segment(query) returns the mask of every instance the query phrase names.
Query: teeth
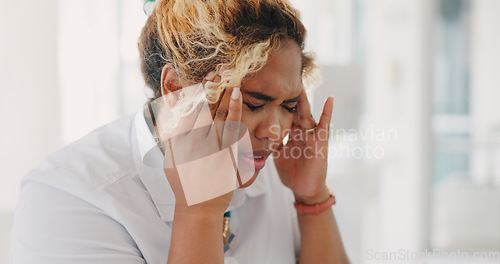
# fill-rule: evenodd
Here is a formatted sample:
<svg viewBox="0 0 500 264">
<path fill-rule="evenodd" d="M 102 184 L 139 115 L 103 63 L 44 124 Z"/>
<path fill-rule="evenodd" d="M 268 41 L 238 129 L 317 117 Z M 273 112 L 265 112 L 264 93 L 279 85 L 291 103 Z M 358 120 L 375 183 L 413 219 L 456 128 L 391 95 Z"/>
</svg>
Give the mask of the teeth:
<svg viewBox="0 0 500 264">
<path fill-rule="evenodd" d="M 252 159 L 261 159 L 264 157 L 262 156 L 256 156 L 249 154 L 243 154 L 244 156 L 249 158 Z"/>
</svg>

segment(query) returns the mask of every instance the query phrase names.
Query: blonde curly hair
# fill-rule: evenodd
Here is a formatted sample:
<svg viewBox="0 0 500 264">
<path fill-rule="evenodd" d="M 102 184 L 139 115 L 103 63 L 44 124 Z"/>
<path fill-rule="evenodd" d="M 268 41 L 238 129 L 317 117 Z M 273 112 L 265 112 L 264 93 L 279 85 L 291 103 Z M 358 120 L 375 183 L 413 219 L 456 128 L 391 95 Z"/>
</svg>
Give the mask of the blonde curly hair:
<svg viewBox="0 0 500 264">
<path fill-rule="evenodd" d="M 161 96 L 161 73 L 163 66 L 167 63 L 171 63 L 179 76 L 193 84 L 201 82 L 206 75 L 212 71 L 221 72 L 221 68 L 225 69 L 222 73 L 221 82 L 209 84 L 206 90 L 206 98 L 209 103 L 216 103 L 222 91 L 233 83 L 239 83 L 247 76 L 260 70 L 267 62 L 270 52 L 286 40 L 291 40 L 298 44 L 302 52 L 302 60 L 303 78 L 306 82 L 312 78 L 312 72 L 316 68 L 311 54 L 304 52 L 306 31 L 299 17 L 299 12 L 291 6 L 287 0 L 159 0 L 155 10 L 148 19 L 142 31 L 138 45 L 141 59 L 141 69 L 147 85 L 154 91 L 153 100 Z"/>
</svg>

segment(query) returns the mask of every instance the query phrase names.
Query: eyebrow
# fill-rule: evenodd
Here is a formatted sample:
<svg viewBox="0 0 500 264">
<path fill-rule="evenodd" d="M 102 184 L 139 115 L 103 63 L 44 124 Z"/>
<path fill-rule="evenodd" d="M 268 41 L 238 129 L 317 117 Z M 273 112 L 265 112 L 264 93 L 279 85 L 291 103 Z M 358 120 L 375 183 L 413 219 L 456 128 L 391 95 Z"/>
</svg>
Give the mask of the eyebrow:
<svg viewBox="0 0 500 264">
<path fill-rule="evenodd" d="M 276 100 L 276 98 L 270 96 L 259 92 L 254 92 L 246 91 L 244 93 L 249 95 L 257 99 L 265 101 L 271 102 Z M 286 100 L 282 103 L 291 103 L 296 102 L 300 99 L 300 95 L 296 97 L 291 99 Z"/>
</svg>

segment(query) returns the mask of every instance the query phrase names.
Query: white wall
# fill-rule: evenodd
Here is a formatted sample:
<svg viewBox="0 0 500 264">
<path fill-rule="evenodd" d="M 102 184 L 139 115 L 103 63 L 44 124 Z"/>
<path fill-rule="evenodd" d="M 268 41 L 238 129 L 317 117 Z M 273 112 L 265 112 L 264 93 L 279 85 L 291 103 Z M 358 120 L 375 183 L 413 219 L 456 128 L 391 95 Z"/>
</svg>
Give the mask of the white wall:
<svg viewBox="0 0 500 264">
<path fill-rule="evenodd" d="M 0 120 L 2 120 L 0 142 L 0 165 L 2 172 L 0 183 L 0 262 L 4 259 L 8 248 L 7 244 L 9 236 L 11 214 L 17 202 L 20 179 L 46 155 L 61 146 L 59 131 L 59 100 L 57 96 L 58 92 L 57 42 L 57 0 L 37 0 L 9 1 L 0 2 Z"/>
<path fill-rule="evenodd" d="M 0 50 L 3 58 L 0 62 L 1 84 L 1 99 L 2 131 L 2 147 L 1 158 L 3 173 L 10 176 L 2 178 L 12 181 L 0 186 L 0 205 L 4 207 L 11 207 L 16 202 L 11 200 L 13 192 L 12 187 L 29 169 L 39 162 L 40 158 L 59 146 L 59 101 L 57 96 L 58 84 L 56 17 L 57 18 L 56 1 L 46 1 L 28 0 L 16 2 L 9 1 L 10 5 L 2 7 L 1 24 L 3 26 L 1 40 L 2 46 Z"/>
<path fill-rule="evenodd" d="M 0 138 L 2 147 L 0 154 L 2 173 L 9 177 L 2 177 L 2 183 L 0 187 L 0 208 L 11 208 L 16 204 L 17 188 L 19 179 L 38 163 L 42 157 L 60 146 L 59 135 L 59 104 L 58 91 L 57 42 L 57 0 L 40 1 L 36 0 L 25 1 L 5 1 L 2 5 L 0 19 L 1 30 L 0 67 L 1 81 L 0 112 L 2 123 L 2 134 Z"/>
<path fill-rule="evenodd" d="M 472 173 L 472 177 L 479 183 L 486 183 L 491 182 L 495 177 L 497 185 L 500 185 L 500 147 L 498 144 L 500 141 L 500 107 L 499 103 L 500 93 L 500 35 L 497 24 L 500 25 L 500 1 L 496 0 L 479 0 L 473 1 L 472 10 L 472 33 L 471 44 L 472 48 L 471 73 L 471 96 L 472 136 L 476 145 L 475 151 L 473 152 Z M 493 139 L 496 143 L 496 147 L 493 147 Z"/>
<path fill-rule="evenodd" d="M 471 143 L 468 147 L 471 155 L 471 167 L 466 180 L 459 177 L 449 179 L 436 188 L 436 195 L 434 200 L 433 245 L 442 248 L 468 250 L 497 250 L 500 246 L 500 116 L 498 100 L 500 96 L 500 36 L 497 26 L 500 22 L 500 2 L 496 0 L 477 0 L 471 2 L 471 60 L 470 71 L 471 75 L 470 92 L 471 111 L 470 116 L 471 124 L 469 128 L 471 135 Z"/>
<path fill-rule="evenodd" d="M 417 251 L 427 247 L 427 223 L 428 193 L 430 174 L 430 111 L 431 103 L 430 96 L 431 82 L 430 67 L 432 35 L 431 25 L 434 15 L 433 0 L 375 0 L 367 1 L 369 5 L 367 26 L 368 38 L 367 44 L 365 108 L 364 127 L 372 126 L 384 129 L 396 129 L 398 133 L 398 140 L 385 145 L 386 155 L 381 168 L 379 193 L 380 197 L 379 225 L 377 229 L 380 235 L 380 242 L 366 247 L 376 250 L 391 250 L 406 249 L 412 251 Z"/>
</svg>

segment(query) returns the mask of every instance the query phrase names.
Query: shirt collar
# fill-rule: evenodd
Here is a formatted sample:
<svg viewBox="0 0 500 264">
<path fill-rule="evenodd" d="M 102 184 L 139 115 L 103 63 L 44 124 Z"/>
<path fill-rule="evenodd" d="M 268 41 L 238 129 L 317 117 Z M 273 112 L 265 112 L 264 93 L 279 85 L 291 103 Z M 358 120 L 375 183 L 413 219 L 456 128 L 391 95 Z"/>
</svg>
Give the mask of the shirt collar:
<svg viewBox="0 0 500 264">
<path fill-rule="evenodd" d="M 169 222 L 173 220 L 175 205 L 175 197 L 166 177 L 163 170 L 163 155 L 152 134 L 150 129 L 153 125 L 151 121 L 144 117 L 144 111 L 147 110 L 147 106 L 136 114 L 134 122 L 134 128 L 135 140 L 133 140 L 134 156 L 137 170 L 140 178 L 150 195 L 163 221 Z M 259 175 L 252 185 L 244 189 L 239 189 L 235 190 L 231 203 L 228 207 L 228 211 L 243 205 L 247 198 L 256 197 L 266 193 L 269 188 L 269 181 L 265 178 L 271 176 L 269 167 L 274 167 L 269 163 L 259 174 Z"/>
</svg>

